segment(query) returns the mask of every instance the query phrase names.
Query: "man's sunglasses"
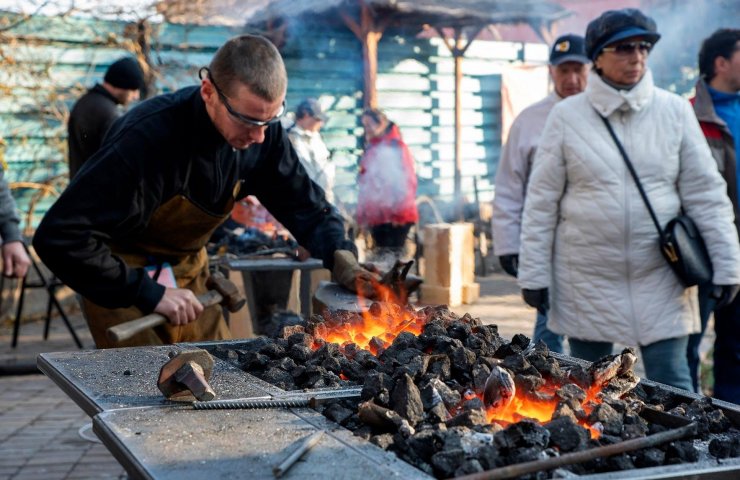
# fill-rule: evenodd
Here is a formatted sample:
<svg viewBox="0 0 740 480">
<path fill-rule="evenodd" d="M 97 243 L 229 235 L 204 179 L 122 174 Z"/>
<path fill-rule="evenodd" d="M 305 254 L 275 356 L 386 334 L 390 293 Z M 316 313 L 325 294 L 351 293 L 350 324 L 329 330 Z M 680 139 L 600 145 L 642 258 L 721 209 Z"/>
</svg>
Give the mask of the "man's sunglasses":
<svg viewBox="0 0 740 480">
<path fill-rule="evenodd" d="M 608 52 L 612 52 L 620 56 L 626 56 L 630 55 L 639 49 L 639 51 L 646 54 L 650 52 L 653 47 L 653 43 L 646 41 L 635 41 L 618 44 L 614 46 L 604 47 L 601 51 Z"/>
<path fill-rule="evenodd" d="M 277 123 L 284 114 L 286 110 L 286 105 L 284 100 L 282 104 L 281 108 L 277 115 L 271 119 L 264 121 L 253 118 L 239 113 L 232 108 L 228 101 L 227 97 L 217 85 L 212 77 L 210 70 L 206 67 L 202 67 L 199 71 L 199 77 L 202 81 L 206 76 L 215 89 L 220 99 L 231 116 L 238 121 L 249 126 L 262 127 Z"/>
</svg>

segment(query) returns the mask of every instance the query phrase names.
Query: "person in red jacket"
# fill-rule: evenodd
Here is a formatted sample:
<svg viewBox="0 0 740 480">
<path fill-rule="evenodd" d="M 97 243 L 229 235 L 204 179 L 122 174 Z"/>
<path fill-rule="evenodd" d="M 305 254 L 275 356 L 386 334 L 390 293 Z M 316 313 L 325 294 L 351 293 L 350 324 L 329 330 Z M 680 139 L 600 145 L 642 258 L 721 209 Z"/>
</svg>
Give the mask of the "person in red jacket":
<svg viewBox="0 0 740 480">
<path fill-rule="evenodd" d="M 361 120 L 365 130 L 366 148 L 361 160 L 358 180 L 359 188 L 357 211 L 357 222 L 361 227 L 369 229 L 378 254 L 389 253 L 397 258 L 403 255 L 405 240 L 411 228 L 418 220 L 418 213 L 415 201 L 417 186 L 417 179 L 412 155 L 402 138 L 398 126 L 387 118 L 383 112 L 376 109 L 368 109 L 363 112 Z"/>
</svg>

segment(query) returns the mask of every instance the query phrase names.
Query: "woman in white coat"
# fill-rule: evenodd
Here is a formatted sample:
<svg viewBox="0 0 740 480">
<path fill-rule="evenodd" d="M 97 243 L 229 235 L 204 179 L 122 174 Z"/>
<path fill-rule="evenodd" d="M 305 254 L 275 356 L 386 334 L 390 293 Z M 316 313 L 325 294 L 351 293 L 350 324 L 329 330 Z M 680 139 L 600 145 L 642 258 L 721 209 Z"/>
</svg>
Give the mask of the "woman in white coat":
<svg viewBox="0 0 740 480">
<path fill-rule="evenodd" d="M 608 119 L 631 160 L 661 225 L 665 224 L 683 209 L 696 223 L 706 243 L 714 267 L 713 279 L 720 302 L 726 302 L 736 294 L 740 283 L 740 247 L 726 190 L 688 101 L 655 86 L 646 61 L 652 47 L 660 38 L 654 21 L 634 8 L 605 12 L 587 26 L 586 47 L 594 67 L 584 93 L 561 101 L 550 113 L 533 166 L 523 216 L 519 278 L 526 303 L 544 310 L 552 304 L 547 328 L 569 337 L 571 355 L 593 361 L 612 352 L 613 342 L 640 347 L 648 378 L 691 391 L 691 381 L 685 352 L 689 334 L 698 331 L 699 321 L 696 288 L 684 289 L 658 249 L 658 233 L 621 154 L 600 117 Z"/>
</svg>

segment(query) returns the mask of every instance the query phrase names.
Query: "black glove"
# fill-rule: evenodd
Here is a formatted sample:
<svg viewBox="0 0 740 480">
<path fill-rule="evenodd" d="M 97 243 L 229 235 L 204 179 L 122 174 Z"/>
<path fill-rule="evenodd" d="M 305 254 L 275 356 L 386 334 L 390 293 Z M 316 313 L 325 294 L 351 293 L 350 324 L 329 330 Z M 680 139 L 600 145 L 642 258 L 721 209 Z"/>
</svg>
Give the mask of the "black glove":
<svg viewBox="0 0 740 480">
<path fill-rule="evenodd" d="M 534 290 L 526 289 L 522 289 L 522 295 L 525 302 L 529 305 L 536 308 L 544 316 L 549 308 L 549 293 L 547 288 L 543 289 Z"/>
<path fill-rule="evenodd" d="M 518 262 L 519 254 L 510 254 L 508 255 L 503 255 L 498 257 L 501 266 L 505 272 L 514 277 L 518 277 Z"/>
<path fill-rule="evenodd" d="M 716 299 L 715 310 L 726 306 L 732 302 L 740 290 L 740 285 L 715 285 L 710 297 Z"/>
</svg>

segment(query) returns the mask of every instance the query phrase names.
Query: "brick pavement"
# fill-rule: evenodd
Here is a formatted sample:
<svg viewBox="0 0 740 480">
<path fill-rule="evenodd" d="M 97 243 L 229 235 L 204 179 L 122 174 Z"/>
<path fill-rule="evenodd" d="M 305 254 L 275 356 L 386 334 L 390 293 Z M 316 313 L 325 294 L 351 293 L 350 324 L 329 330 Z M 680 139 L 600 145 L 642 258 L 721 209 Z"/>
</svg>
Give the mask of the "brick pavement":
<svg viewBox="0 0 740 480">
<path fill-rule="evenodd" d="M 10 348 L 12 329 L 9 321 L 0 326 L 0 375 L 0 400 L 0 479 L 16 480 L 95 479 L 120 479 L 127 478 L 124 470 L 100 442 L 85 440 L 78 431 L 90 422 L 90 418 L 65 394 L 50 380 L 41 373 L 18 375 L 12 373 L 26 373 L 34 370 L 36 356 L 43 352 L 77 350 L 76 344 L 58 316 L 52 320 L 49 340 L 43 341 L 43 321 L 24 322 L 21 327 L 17 349 Z M 73 314 L 70 319 L 85 348 L 94 348 L 93 343 L 83 319 L 77 314 Z M 90 431 L 85 436 L 95 436 Z"/>
<path fill-rule="evenodd" d="M 0 478 L 16 480 L 81 479 L 113 479 L 126 478 L 124 470 L 101 443 L 88 441 L 79 435 L 79 429 L 89 422 L 89 417 L 54 384 L 42 374 L 0 377 Z"/>
</svg>

